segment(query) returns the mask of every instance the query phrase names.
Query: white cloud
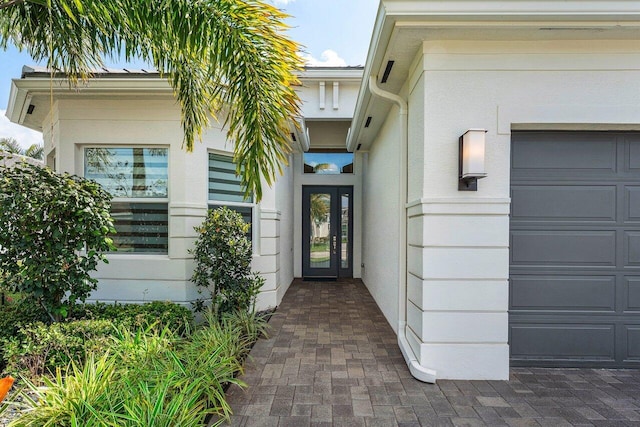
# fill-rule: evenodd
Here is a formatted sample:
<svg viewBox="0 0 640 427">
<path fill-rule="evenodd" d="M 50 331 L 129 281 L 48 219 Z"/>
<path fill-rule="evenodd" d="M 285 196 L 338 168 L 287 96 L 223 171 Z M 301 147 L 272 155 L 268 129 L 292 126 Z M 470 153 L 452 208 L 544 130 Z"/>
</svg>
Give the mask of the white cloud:
<svg viewBox="0 0 640 427">
<path fill-rule="evenodd" d="M 6 117 L 6 110 L 0 110 L 0 138 L 15 138 L 24 149 L 35 143 L 42 143 L 43 139 L 42 133 L 27 128 L 13 123 Z"/>
<path fill-rule="evenodd" d="M 315 58 L 309 54 L 303 54 L 301 55 L 305 62 L 307 66 L 323 67 L 342 67 L 347 65 L 345 60 L 338 55 L 338 53 L 330 49 L 328 49 L 322 52 L 320 60 Z"/>
<path fill-rule="evenodd" d="M 270 0 L 270 4 L 271 3 L 276 6 L 285 6 L 295 1 L 296 0 Z"/>
</svg>

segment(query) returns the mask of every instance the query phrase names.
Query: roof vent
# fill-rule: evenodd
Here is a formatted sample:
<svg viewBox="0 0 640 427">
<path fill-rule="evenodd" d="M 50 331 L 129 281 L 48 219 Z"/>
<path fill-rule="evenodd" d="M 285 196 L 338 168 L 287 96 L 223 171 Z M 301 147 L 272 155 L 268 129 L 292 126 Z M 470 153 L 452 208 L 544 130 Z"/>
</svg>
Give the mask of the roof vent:
<svg viewBox="0 0 640 427">
<path fill-rule="evenodd" d="M 32 114 L 35 108 L 36 107 L 32 104 L 30 104 L 27 109 L 27 114 Z"/>
<path fill-rule="evenodd" d="M 390 60 L 388 61 L 387 62 L 386 67 L 381 80 L 381 83 L 386 83 L 388 79 L 393 66 L 395 62 L 396 61 Z"/>
</svg>

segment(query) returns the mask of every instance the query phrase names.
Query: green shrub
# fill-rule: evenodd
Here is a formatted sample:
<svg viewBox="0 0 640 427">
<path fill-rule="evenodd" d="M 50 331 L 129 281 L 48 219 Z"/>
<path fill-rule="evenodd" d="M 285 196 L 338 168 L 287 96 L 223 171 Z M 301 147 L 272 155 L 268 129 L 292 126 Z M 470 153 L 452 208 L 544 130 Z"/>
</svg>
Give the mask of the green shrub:
<svg viewBox="0 0 640 427">
<path fill-rule="evenodd" d="M 110 320 L 119 325 L 123 325 L 135 328 L 143 328 L 154 327 L 158 329 L 168 328 L 172 331 L 181 335 L 187 334 L 193 327 L 194 320 L 192 312 L 187 308 L 171 302 L 156 301 L 143 304 L 107 304 L 103 303 L 89 304 L 75 307 L 72 313 L 74 318 L 83 319 L 103 319 Z"/>
<path fill-rule="evenodd" d="M 0 373 L 4 370 L 6 363 L 5 349 L 2 342 L 16 336 L 20 328 L 28 324 L 36 322 L 45 322 L 49 320 L 49 316 L 41 306 L 35 306 L 32 302 L 23 300 L 16 301 L 18 302 L 0 306 Z"/>
<path fill-rule="evenodd" d="M 13 168 L 0 167 L 0 248 L 0 269 L 3 273 L 3 287 L 13 292 L 20 292 L 42 305 L 56 321 L 67 316 L 69 306 L 85 299 L 97 285 L 97 279 L 91 277 L 90 272 L 96 269 L 100 261 L 106 262 L 103 252 L 114 249 L 109 234 L 115 232 L 109 211 L 111 196 L 95 182 L 67 174 L 57 174 L 48 168 L 35 166 L 24 163 Z"/>
<path fill-rule="evenodd" d="M 254 311 L 256 297 L 264 282 L 263 278 L 251 273 L 250 268 L 252 257 L 252 246 L 246 235 L 249 225 L 244 222 L 240 214 L 225 207 L 210 210 L 203 224 L 195 228 L 198 234 L 194 249 L 190 252 L 194 257 L 196 266 L 191 280 L 198 286 L 200 293 L 205 289 L 209 289 L 211 293 L 211 299 L 215 313 L 219 316 L 225 313 L 236 311 Z M 201 311 L 204 307 L 204 302 L 201 298 L 196 304 L 196 310 Z"/>
<path fill-rule="evenodd" d="M 15 335 L 19 328 L 26 324 L 40 321 L 43 322 L 49 320 L 47 313 L 42 307 L 38 306 L 27 300 L 21 300 L 15 303 L 4 305 L 0 305 L 0 338 L 8 338 Z"/>
<path fill-rule="evenodd" d="M 47 372 L 52 373 L 58 368 L 64 368 L 72 361 L 81 363 L 92 350 L 104 348 L 104 339 L 114 334 L 114 324 L 107 320 L 81 320 L 66 322 L 57 322 L 49 325 L 39 322 L 29 324 L 19 328 L 15 336 L 4 342 L 5 356 L 7 363 L 7 370 L 13 372 L 23 372 L 28 374 L 30 378 L 36 378 Z"/>
</svg>

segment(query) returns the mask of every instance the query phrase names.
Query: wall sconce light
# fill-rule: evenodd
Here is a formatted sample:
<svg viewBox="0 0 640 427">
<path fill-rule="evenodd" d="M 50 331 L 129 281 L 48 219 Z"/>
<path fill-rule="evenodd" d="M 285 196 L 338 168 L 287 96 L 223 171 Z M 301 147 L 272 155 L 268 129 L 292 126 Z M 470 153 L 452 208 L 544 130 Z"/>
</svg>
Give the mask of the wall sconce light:
<svg viewBox="0 0 640 427">
<path fill-rule="evenodd" d="M 459 138 L 459 178 L 458 191 L 477 191 L 477 180 L 486 177 L 485 166 L 484 162 L 485 158 L 485 135 L 488 130 L 482 129 L 470 129 Z"/>
</svg>

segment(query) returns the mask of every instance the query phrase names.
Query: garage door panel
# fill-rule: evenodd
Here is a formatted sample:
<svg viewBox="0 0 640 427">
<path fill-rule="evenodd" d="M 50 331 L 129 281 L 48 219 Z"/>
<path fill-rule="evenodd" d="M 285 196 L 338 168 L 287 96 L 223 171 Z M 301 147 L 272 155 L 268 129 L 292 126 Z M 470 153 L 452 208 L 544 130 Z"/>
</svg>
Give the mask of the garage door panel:
<svg viewBox="0 0 640 427">
<path fill-rule="evenodd" d="M 640 222 L 640 186 L 624 186 L 625 202 L 625 222 Z"/>
<path fill-rule="evenodd" d="M 640 231 L 635 231 L 631 232 L 624 232 L 624 240 L 626 244 L 625 251 L 625 266 L 640 266 Z"/>
<path fill-rule="evenodd" d="M 510 326 L 510 344 L 512 357 L 517 358 L 538 359 L 614 361 L 615 324 L 559 324 L 533 323 L 521 324 L 515 323 Z"/>
<path fill-rule="evenodd" d="M 592 185 L 586 186 L 550 185 L 517 185 L 512 187 L 512 221 L 527 220 L 542 221 L 546 220 L 575 221 L 579 220 L 600 221 L 607 221 L 612 222 L 616 220 L 616 186 L 596 186 Z M 637 211 L 635 203 L 629 211 L 637 212 L 639 220 L 640 218 L 640 187 L 632 202 L 637 203 Z"/>
<path fill-rule="evenodd" d="M 536 310 L 562 312 L 588 311 L 607 312 L 616 312 L 616 276 L 605 276 L 595 277 L 589 276 L 517 275 L 511 277 L 511 306 L 512 312 L 522 310 Z"/>
<path fill-rule="evenodd" d="M 625 328 L 625 335 L 626 340 L 625 353 L 625 361 L 630 362 L 640 362 L 640 325 L 627 325 Z"/>
<path fill-rule="evenodd" d="M 515 176 L 526 176 L 531 173 L 538 174 L 543 170 L 548 173 L 554 171 L 563 175 L 579 173 L 583 176 L 590 174 L 599 174 L 605 172 L 616 173 L 616 157 L 617 149 L 616 138 L 606 134 L 537 133 L 524 133 L 518 135 L 517 150 L 512 150 L 512 171 Z"/>
<path fill-rule="evenodd" d="M 625 312 L 634 312 L 632 311 L 640 312 L 640 277 L 625 277 L 625 290 L 624 295 L 626 296 L 625 301 L 625 306 L 624 308 Z"/>
<path fill-rule="evenodd" d="M 533 230 L 529 231 L 511 231 L 511 261 L 513 265 L 536 265 L 540 264 L 558 266 L 582 266 L 586 267 L 601 266 L 615 266 L 616 258 L 616 231 L 583 231 L 579 230 L 565 231 Z"/>
<path fill-rule="evenodd" d="M 635 172 L 640 171 L 640 136 L 626 136 L 625 139 L 628 148 L 628 152 L 626 166 L 629 171 L 633 171 Z"/>
</svg>

